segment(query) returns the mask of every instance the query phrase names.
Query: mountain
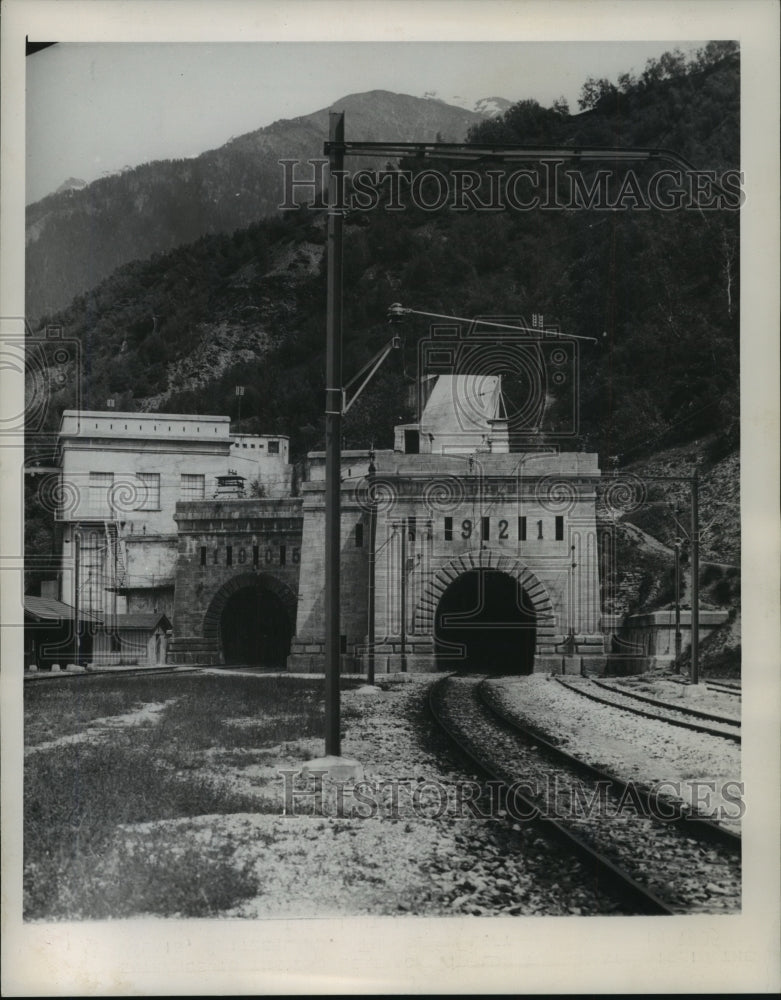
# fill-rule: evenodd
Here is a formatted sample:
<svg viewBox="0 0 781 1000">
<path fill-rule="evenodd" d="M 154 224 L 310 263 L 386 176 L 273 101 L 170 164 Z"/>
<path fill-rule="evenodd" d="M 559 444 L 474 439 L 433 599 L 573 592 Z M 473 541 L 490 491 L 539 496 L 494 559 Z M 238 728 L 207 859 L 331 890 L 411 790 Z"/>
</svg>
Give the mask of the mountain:
<svg viewBox="0 0 781 1000">
<path fill-rule="evenodd" d="M 69 177 L 57 188 L 55 193 L 58 194 L 71 191 L 80 190 L 87 187 L 87 182 L 79 178 Z"/>
<path fill-rule="evenodd" d="M 26 312 L 31 323 L 67 305 L 73 297 L 94 287 L 121 264 L 186 244 L 207 233 L 227 233 L 278 212 L 282 197 L 281 158 L 305 160 L 323 157 L 323 142 L 328 136 L 328 110 L 345 111 L 347 139 L 404 141 L 419 140 L 463 141 L 469 128 L 485 118 L 482 114 L 439 102 L 378 90 L 345 97 L 309 115 L 278 122 L 231 140 L 222 146 L 193 158 L 155 161 L 95 181 L 86 186 L 71 178 L 56 192 L 27 207 L 26 232 Z M 353 159 L 349 167 L 356 170 L 362 163 Z"/>
<path fill-rule="evenodd" d="M 444 98 L 436 91 L 428 91 L 422 96 L 426 99 L 466 109 L 487 117 L 495 117 L 502 114 L 510 108 L 513 102 L 501 97 L 488 97 L 479 99 L 475 101 L 471 101 L 458 95 L 450 96 Z"/>
<path fill-rule="evenodd" d="M 345 371 L 356 370 L 388 339 L 387 310 L 392 302 L 447 315 L 543 315 L 569 335 L 585 339 L 579 355 L 580 445 L 623 464 L 707 434 L 715 435 L 714 460 L 730 453 L 737 446 L 739 426 L 739 214 L 734 211 L 605 211 L 597 207 L 552 212 L 428 210 L 410 203 L 404 211 L 388 211 L 381 205 L 375 211 L 349 213 L 345 227 Z M 113 396 L 119 408 L 192 412 L 231 412 L 233 383 L 275 384 L 277 391 L 246 398 L 241 413 L 262 431 L 291 434 L 297 454 L 320 445 L 320 394 L 323 342 L 325 213 L 304 208 L 254 222 L 229 234 L 208 234 L 170 251 L 125 264 L 53 317 L 81 346 L 85 375 L 81 403 L 99 409 Z M 574 135 L 584 144 L 603 144 L 611 138 L 660 146 L 677 134 L 675 147 L 703 168 L 739 165 L 739 69 L 731 52 L 707 65 L 680 68 L 671 77 L 634 85 L 575 116 L 528 101 L 512 106 L 500 119 L 480 119 L 470 132 L 470 138 L 562 143 Z M 391 111 L 405 108 L 419 120 L 410 130 L 434 127 L 429 115 L 436 102 L 385 94 L 359 95 L 339 103 L 370 138 L 379 101 L 384 129 L 402 131 L 403 123 L 391 121 Z M 404 390 L 387 398 L 392 417 L 378 411 L 345 430 L 356 448 L 386 434 L 407 403 Z M 240 145 L 249 162 L 286 155 L 272 125 L 216 151 L 228 163 L 238 162 L 226 152 Z M 309 135 L 324 127 L 324 112 L 285 124 Z M 59 409 L 75 403 L 67 381 L 48 410 L 55 427 Z M 414 342 L 426 333 L 425 323 L 411 323 L 407 382 L 416 363 Z M 652 162 L 635 170 L 641 188 L 657 169 Z M 412 159 L 404 167 L 420 170 Z"/>
<path fill-rule="evenodd" d="M 498 97 L 489 97 L 481 99 L 474 103 L 473 110 L 478 113 L 490 117 L 496 117 L 506 112 L 512 106 L 512 102 L 504 98 Z"/>
</svg>

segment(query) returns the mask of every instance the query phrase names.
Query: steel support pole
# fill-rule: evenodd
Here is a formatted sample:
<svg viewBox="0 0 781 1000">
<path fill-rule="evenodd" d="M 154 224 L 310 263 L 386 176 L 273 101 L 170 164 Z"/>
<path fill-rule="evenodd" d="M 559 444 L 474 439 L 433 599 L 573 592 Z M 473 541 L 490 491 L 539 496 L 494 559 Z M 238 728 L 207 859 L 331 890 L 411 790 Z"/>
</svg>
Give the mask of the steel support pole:
<svg viewBox="0 0 781 1000">
<path fill-rule="evenodd" d="M 80 594 L 79 590 L 80 562 L 81 534 L 79 530 L 73 530 L 74 552 L 74 642 L 75 662 L 77 666 L 80 665 L 80 640 L 81 636 L 80 613 Z"/>
<path fill-rule="evenodd" d="M 680 543 L 676 540 L 675 547 L 675 631 L 674 638 L 675 660 L 675 666 L 676 672 L 680 672 L 680 663 L 682 640 L 680 626 Z"/>
<path fill-rule="evenodd" d="M 376 505 L 372 496 L 370 500 L 369 545 L 369 569 L 368 592 L 368 672 L 367 681 L 369 685 L 374 685 L 375 681 L 375 579 L 376 557 L 376 526 L 377 518 Z M 370 490 L 372 476 L 370 473 Z"/>
<path fill-rule="evenodd" d="M 407 642 L 406 638 L 407 626 L 406 616 L 407 612 L 407 570 L 406 566 L 407 558 L 407 537 L 408 525 L 407 518 L 403 517 L 401 524 L 401 555 L 400 600 L 401 608 L 400 631 L 400 668 L 402 673 L 407 673 Z"/>
<path fill-rule="evenodd" d="M 340 756 L 340 514 L 342 381 L 342 265 L 343 209 L 341 193 L 343 181 L 344 143 L 344 117 L 342 113 L 330 112 L 330 136 L 327 247 L 326 401 L 325 414 L 326 458 L 325 527 L 325 756 Z"/>
<path fill-rule="evenodd" d="M 699 684 L 699 522 L 698 499 L 698 473 L 695 469 L 691 484 L 691 629 L 691 684 Z"/>
</svg>

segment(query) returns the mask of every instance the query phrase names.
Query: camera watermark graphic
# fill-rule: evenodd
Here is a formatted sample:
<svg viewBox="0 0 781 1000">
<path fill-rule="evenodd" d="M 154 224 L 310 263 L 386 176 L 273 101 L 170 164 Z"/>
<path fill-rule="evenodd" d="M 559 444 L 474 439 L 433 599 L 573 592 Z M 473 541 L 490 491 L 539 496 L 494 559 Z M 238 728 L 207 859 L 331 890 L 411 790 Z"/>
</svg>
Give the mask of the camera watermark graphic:
<svg viewBox="0 0 781 1000">
<path fill-rule="evenodd" d="M 287 817 L 310 816 L 365 819 L 409 817 L 424 820 L 446 817 L 454 819 L 508 819 L 522 823 L 543 819 L 566 820 L 585 820 L 596 817 L 617 819 L 635 816 L 669 822 L 686 815 L 718 821 L 737 822 L 745 816 L 744 783 L 734 780 L 717 782 L 711 780 L 659 781 L 647 787 L 631 781 L 618 788 L 609 779 L 586 783 L 567 783 L 556 777 L 516 781 L 508 785 L 498 781 L 479 782 L 474 780 L 447 782 L 432 779 L 334 780 L 325 771 L 290 769 L 278 770 L 281 780 L 281 813 Z"/>
<path fill-rule="evenodd" d="M 426 426 L 425 399 L 427 381 L 435 376 L 447 376 L 450 390 L 450 407 L 455 415 L 458 438 L 457 447 L 462 451 L 465 443 L 472 443 L 476 451 L 516 450 L 522 445 L 540 445 L 543 438 L 547 447 L 575 438 L 579 429 L 579 345 L 577 339 L 563 335 L 557 326 L 545 323 L 543 316 L 535 315 L 530 323 L 521 316 L 495 316 L 475 317 L 468 328 L 434 325 L 418 343 L 418 410 L 422 413 L 421 430 L 423 435 L 438 428 Z"/>
<path fill-rule="evenodd" d="M 0 369 L 18 376 L 23 384 L 24 392 L 18 404 L 6 405 L 0 419 L 0 438 L 23 435 L 28 445 L 34 440 L 50 436 L 53 431 L 46 427 L 54 394 L 67 387 L 70 391 L 73 409 L 81 409 L 81 379 L 82 365 L 81 344 L 77 339 L 65 337 L 61 326 L 51 325 L 35 333 L 23 317 L 2 317 L 0 321 L 2 332 L 0 339 Z"/>
<path fill-rule="evenodd" d="M 547 158 L 533 166 L 510 169 L 456 169 L 444 171 L 429 167 L 421 169 L 334 171 L 339 187 L 338 205 L 346 211 L 365 212 L 379 209 L 395 213 L 411 208 L 431 212 L 448 209 L 455 212 L 544 211 L 650 211 L 669 212 L 682 210 L 738 211 L 745 202 L 744 173 L 733 168 L 724 171 L 669 168 L 638 172 L 632 168 L 585 170 L 566 166 L 565 159 Z M 283 199 L 278 208 L 285 211 L 304 207 L 319 210 L 326 209 L 325 194 L 328 161 L 324 159 L 281 159 Z"/>
</svg>

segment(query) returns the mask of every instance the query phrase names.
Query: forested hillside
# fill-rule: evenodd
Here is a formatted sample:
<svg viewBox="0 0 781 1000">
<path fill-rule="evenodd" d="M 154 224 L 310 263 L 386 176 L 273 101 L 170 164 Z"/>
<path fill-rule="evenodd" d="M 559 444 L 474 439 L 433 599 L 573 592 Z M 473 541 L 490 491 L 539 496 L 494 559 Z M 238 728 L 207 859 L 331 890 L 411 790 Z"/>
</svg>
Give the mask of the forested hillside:
<svg viewBox="0 0 781 1000">
<path fill-rule="evenodd" d="M 599 344 L 581 343 L 579 372 L 579 449 L 598 451 L 607 470 L 707 436 L 706 462 L 722 461 L 737 450 L 739 439 L 739 212 L 682 208 L 676 211 L 588 208 L 548 211 L 425 211 L 411 203 L 402 211 L 351 211 L 346 219 L 344 266 L 344 374 L 346 382 L 391 335 L 386 312 L 393 301 L 423 311 L 459 315 L 543 316 L 570 335 L 595 338 Z M 235 385 L 243 385 L 241 430 L 290 434 L 294 460 L 322 446 L 325 330 L 325 213 L 304 208 L 223 235 L 207 235 L 183 247 L 124 265 L 97 287 L 52 317 L 82 348 L 81 396 L 72 365 L 47 414 L 49 430 L 56 431 L 62 409 L 76 404 L 102 410 L 110 398 L 117 409 L 238 415 Z M 572 116 L 562 104 L 547 110 L 528 100 L 469 133 L 474 142 L 534 142 L 664 146 L 675 149 L 702 169 L 719 171 L 739 166 L 739 62 L 732 46 L 719 42 L 688 65 L 674 57 L 652 64 L 640 80 L 586 81 L 580 114 Z M 344 420 L 344 446 L 391 446 L 393 425 L 411 417 L 418 340 L 429 332 L 425 319 L 412 318 L 402 327 L 404 350 L 392 354 L 373 384 Z M 712 557 L 732 562 L 738 545 L 733 532 L 711 547 Z M 636 167 L 641 184 L 659 164 Z M 423 165 L 413 161 L 399 165 L 415 174 Z M 453 162 L 425 166 L 454 169 Z M 41 441 L 37 457 L 49 459 Z"/>
<path fill-rule="evenodd" d="M 278 160 L 321 158 L 328 131 L 328 107 L 299 118 L 280 120 L 191 159 L 155 161 L 50 195 L 27 207 L 26 308 L 28 319 L 38 321 L 44 314 L 66 306 L 76 294 L 90 290 L 121 264 L 191 242 L 205 234 L 226 233 L 277 213 L 283 198 L 283 174 Z M 479 114 L 438 101 L 381 91 L 348 95 L 335 103 L 334 108 L 345 111 L 350 123 L 350 137 L 399 141 L 416 139 L 462 141 L 469 127 L 484 117 Z"/>
</svg>

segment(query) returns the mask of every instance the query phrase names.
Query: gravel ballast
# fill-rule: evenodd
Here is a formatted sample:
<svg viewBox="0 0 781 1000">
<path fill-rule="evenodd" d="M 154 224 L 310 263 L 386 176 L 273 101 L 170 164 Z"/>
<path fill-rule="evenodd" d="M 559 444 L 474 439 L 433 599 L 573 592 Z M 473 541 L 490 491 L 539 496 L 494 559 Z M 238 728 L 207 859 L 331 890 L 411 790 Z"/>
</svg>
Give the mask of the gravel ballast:
<svg viewBox="0 0 781 1000">
<path fill-rule="evenodd" d="M 529 826 L 509 823 L 501 815 L 474 817 L 464 801 L 475 796 L 476 808 L 489 813 L 489 799 L 477 799 L 478 784 L 453 755 L 426 709 L 427 691 L 439 677 L 413 677 L 370 693 L 366 688 L 342 693 L 344 715 L 342 753 L 363 763 L 367 804 L 359 806 L 349 795 L 344 802 L 345 817 L 336 816 L 336 799 L 326 796 L 323 803 L 324 816 L 308 814 L 222 818 L 212 827 L 243 841 L 242 851 L 253 855 L 263 892 L 225 915 L 243 917 L 373 915 L 565 915 L 621 913 L 619 901 L 607 892 L 594 892 L 584 867 Z M 302 797 L 301 812 L 312 809 L 311 797 Z"/>
<path fill-rule="evenodd" d="M 741 775 L 740 749 L 737 744 L 717 736 L 695 732 L 657 720 L 644 718 L 624 709 L 594 702 L 563 686 L 544 673 L 525 677 L 499 678 L 488 682 L 502 708 L 521 721 L 537 729 L 574 755 L 623 779 L 647 786 L 670 782 L 680 791 L 679 798 L 691 807 L 698 795 L 729 829 L 738 829 L 738 807 L 724 798 L 725 785 L 728 795 L 738 795 L 734 783 L 739 783 Z"/>
</svg>

